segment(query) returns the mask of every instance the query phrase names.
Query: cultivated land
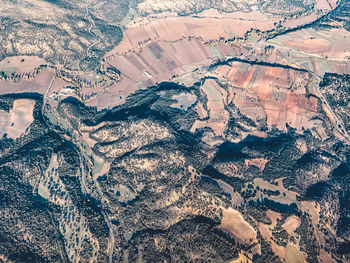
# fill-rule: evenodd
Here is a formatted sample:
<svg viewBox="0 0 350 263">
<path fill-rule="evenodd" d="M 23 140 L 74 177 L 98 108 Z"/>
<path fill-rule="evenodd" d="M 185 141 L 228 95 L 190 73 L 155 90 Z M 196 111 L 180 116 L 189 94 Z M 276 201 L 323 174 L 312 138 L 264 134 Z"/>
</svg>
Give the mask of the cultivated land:
<svg viewBox="0 0 350 263">
<path fill-rule="evenodd" d="M 133 1 L 6 1 L 1 8 L 0 117 L 0 262 L 298 262 L 345 263 L 350 261 L 350 180 L 349 98 L 350 94 L 350 4 L 349 0 L 287 1 L 169 1 L 157 0 Z"/>
</svg>

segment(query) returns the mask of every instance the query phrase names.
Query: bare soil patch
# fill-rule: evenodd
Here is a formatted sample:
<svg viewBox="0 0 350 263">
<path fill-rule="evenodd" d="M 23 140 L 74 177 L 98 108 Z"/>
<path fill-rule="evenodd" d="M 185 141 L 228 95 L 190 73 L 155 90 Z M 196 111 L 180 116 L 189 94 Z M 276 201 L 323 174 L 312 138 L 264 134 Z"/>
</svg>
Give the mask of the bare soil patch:
<svg viewBox="0 0 350 263">
<path fill-rule="evenodd" d="M 33 113 L 35 102 L 34 100 L 26 99 L 19 99 L 14 101 L 13 106 L 9 113 L 2 110 L 0 110 L 0 137 L 7 136 L 5 137 L 15 139 L 19 137 L 25 132 L 26 132 L 28 128 L 33 121 Z"/>
<path fill-rule="evenodd" d="M 226 232 L 235 239 L 235 241 L 241 244 L 251 244 L 256 242 L 257 241 L 256 236 L 257 235 L 255 230 L 254 229 L 249 223 L 245 221 L 241 214 L 237 211 L 231 208 L 229 208 L 223 211 L 223 217 L 221 222 L 220 229 L 221 229 Z"/>
</svg>

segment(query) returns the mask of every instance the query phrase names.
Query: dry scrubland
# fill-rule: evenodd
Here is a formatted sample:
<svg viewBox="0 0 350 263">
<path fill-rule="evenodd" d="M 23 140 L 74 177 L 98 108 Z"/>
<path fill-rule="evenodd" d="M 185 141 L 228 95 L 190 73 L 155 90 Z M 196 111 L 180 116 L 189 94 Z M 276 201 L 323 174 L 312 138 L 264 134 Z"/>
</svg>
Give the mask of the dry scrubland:
<svg viewBox="0 0 350 263">
<path fill-rule="evenodd" d="M 0 74 L 0 231 L 0 261 L 25 261 L 20 257 L 25 254 L 33 262 L 249 262 L 349 262 L 349 255 L 346 251 L 349 241 L 348 215 L 349 175 L 348 118 L 349 76 L 334 73 L 350 74 L 350 35 L 345 20 L 332 18 L 345 9 L 333 0 L 306 1 L 171 1 L 147 0 L 138 2 L 108 1 L 36 1 L 16 3 L 7 0 L 0 8 L 2 22 Z"/>
<path fill-rule="evenodd" d="M 109 50 L 120 41 L 122 33 L 118 24 L 128 12 L 129 4 L 122 1 L 104 1 L 99 3 L 93 3 L 93 1 L 67 1 L 63 0 L 49 1 L 38 0 L 30 1 L 23 0 L 14 2 L 6 0 L 2 4 L 0 8 L 1 16 L 1 22 L 0 26 L 2 33 L 0 37 L 0 41 L 2 48 L 0 52 L 1 60 L 7 56 L 26 55 L 38 55 L 53 64 L 67 67 L 76 70 L 80 69 L 87 70 L 94 68 L 98 65 L 98 61 L 103 55 L 103 50 Z M 112 16 L 110 12 L 111 9 L 115 10 Z"/>
</svg>

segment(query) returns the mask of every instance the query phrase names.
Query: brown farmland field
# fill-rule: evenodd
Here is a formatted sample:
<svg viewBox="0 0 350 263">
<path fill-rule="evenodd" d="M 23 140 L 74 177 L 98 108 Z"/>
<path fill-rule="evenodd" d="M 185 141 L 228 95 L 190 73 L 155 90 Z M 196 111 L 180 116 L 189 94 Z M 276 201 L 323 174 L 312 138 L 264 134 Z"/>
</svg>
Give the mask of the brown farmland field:
<svg viewBox="0 0 350 263">
<path fill-rule="evenodd" d="M 221 229 L 226 232 L 232 237 L 236 240 L 235 241 L 241 244 L 252 244 L 256 242 L 257 242 L 256 236 L 256 232 L 252 226 L 248 223 L 247 223 L 239 212 L 231 208 L 228 209 L 223 211 L 223 217 L 221 222 L 220 229 Z"/>
</svg>

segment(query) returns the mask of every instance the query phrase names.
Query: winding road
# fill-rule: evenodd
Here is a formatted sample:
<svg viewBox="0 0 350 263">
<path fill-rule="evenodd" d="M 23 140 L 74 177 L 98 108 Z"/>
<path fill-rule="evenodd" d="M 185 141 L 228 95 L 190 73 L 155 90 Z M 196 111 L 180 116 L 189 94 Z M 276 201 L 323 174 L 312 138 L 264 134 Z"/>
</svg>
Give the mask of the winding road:
<svg viewBox="0 0 350 263">
<path fill-rule="evenodd" d="M 89 56 L 90 49 L 101 41 L 101 39 L 92 32 L 91 31 L 91 30 L 95 25 L 94 21 L 93 21 L 89 15 L 89 11 L 88 9 L 89 5 L 95 0 L 92 0 L 88 2 L 85 7 L 86 15 L 85 13 L 84 19 L 88 20 L 90 23 L 90 27 L 89 25 L 88 31 L 93 37 L 97 38 L 97 40 L 89 46 L 87 48 L 86 53 L 86 57 L 90 57 Z"/>
</svg>

